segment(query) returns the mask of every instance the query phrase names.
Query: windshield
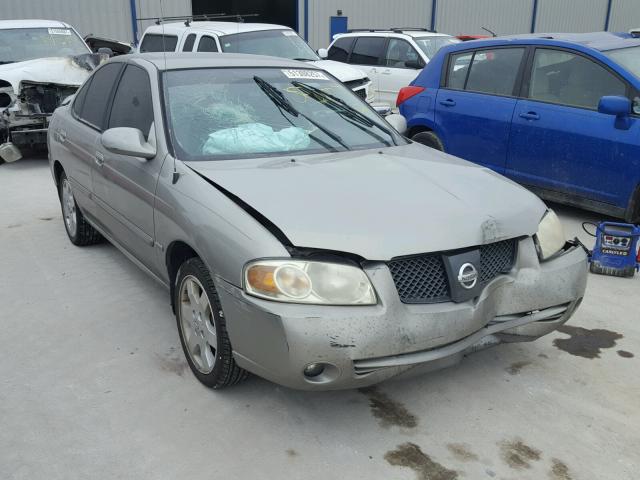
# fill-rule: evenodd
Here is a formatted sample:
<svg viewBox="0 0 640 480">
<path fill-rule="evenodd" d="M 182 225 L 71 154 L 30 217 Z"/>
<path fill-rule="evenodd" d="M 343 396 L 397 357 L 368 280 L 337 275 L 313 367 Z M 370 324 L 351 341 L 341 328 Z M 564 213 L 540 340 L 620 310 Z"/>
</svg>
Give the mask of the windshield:
<svg viewBox="0 0 640 480">
<path fill-rule="evenodd" d="M 40 58 L 68 56 L 91 53 L 80 37 L 71 28 L 20 28 L 0 30 L 0 64 L 17 62 Z"/>
<path fill-rule="evenodd" d="M 418 46 L 429 59 L 433 57 L 439 49 L 445 46 L 460 43 L 460 40 L 454 37 L 446 36 L 427 36 L 423 37 L 414 37 L 413 39 Z"/>
<path fill-rule="evenodd" d="M 602 52 L 622 66 L 637 77 L 640 78 L 640 46 L 613 50 Z"/>
<path fill-rule="evenodd" d="M 227 35 L 220 38 L 223 53 L 241 53 L 266 55 L 291 59 L 315 61 L 320 59 L 309 45 L 293 31 L 288 30 L 271 30 L 257 31 Z"/>
<path fill-rule="evenodd" d="M 210 69 L 171 70 L 163 74 L 164 96 L 171 143 L 176 156 L 184 161 L 210 160 L 334 152 L 359 149 L 377 148 L 405 143 L 400 135 L 396 132 L 366 104 L 343 85 L 319 70 L 297 70 L 268 68 Z"/>
</svg>

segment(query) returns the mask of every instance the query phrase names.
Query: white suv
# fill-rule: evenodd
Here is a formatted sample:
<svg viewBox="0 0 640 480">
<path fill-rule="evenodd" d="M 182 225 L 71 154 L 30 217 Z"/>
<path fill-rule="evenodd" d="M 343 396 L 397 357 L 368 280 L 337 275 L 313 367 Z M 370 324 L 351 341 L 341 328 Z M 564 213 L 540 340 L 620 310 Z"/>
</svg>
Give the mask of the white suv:
<svg viewBox="0 0 640 480">
<path fill-rule="evenodd" d="M 403 87 L 408 85 L 442 46 L 461 42 L 456 37 L 417 28 L 393 28 L 386 30 L 350 30 L 349 33 L 335 35 L 328 49 L 320 49 L 318 53 L 321 58 L 355 65 L 366 73 L 372 81 L 373 102 L 394 106 L 398 92 Z"/>
<path fill-rule="evenodd" d="M 222 21 L 188 21 L 149 26 L 145 31 L 138 48 L 140 53 L 165 51 L 243 53 L 273 56 L 308 62 L 319 67 L 331 74 L 365 100 L 370 101 L 369 90 L 371 81 L 362 70 L 338 62 L 321 59 L 295 31 L 285 26 L 269 24 L 228 22 Z"/>
</svg>

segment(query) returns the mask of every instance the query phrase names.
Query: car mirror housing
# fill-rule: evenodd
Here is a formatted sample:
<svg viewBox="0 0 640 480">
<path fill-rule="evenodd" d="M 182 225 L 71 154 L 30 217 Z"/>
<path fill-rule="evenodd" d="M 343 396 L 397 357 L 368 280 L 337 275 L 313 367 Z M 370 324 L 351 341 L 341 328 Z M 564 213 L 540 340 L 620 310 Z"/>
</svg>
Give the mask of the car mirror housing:
<svg viewBox="0 0 640 480">
<path fill-rule="evenodd" d="M 156 156 L 156 148 L 146 141 L 142 132 L 138 129 L 127 127 L 117 127 L 106 130 L 102 135 L 101 142 L 105 149 L 113 153 L 145 159 L 150 159 Z"/>
<path fill-rule="evenodd" d="M 628 98 L 621 96 L 603 96 L 600 100 L 598 106 L 598 112 L 605 114 L 619 116 L 617 117 L 629 115 L 631 111 L 631 102 Z"/>
<path fill-rule="evenodd" d="M 317 50 L 317 52 L 318 56 L 322 59 L 327 59 L 328 57 L 328 50 L 324 48 L 321 48 Z"/>
<path fill-rule="evenodd" d="M 390 114 L 383 118 L 397 131 L 404 136 L 407 130 L 407 124 L 406 120 L 404 116 L 400 114 Z"/>
</svg>

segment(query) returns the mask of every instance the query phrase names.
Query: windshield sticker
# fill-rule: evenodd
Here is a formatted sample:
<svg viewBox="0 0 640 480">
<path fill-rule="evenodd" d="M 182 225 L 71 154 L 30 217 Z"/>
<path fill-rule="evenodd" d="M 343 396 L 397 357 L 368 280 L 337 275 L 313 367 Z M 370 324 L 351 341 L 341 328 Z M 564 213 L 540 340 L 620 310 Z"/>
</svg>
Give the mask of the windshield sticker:
<svg viewBox="0 0 640 480">
<path fill-rule="evenodd" d="M 294 79 L 299 79 L 322 80 L 328 80 L 328 78 L 323 72 L 314 70 L 303 70 L 283 69 L 282 72 L 287 78 Z"/>
<path fill-rule="evenodd" d="M 295 36 L 298 34 L 295 32 L 290 30 L 286 30 L 281 33 L 286 36 Z"/>
<path fill-rule="evenodd" d="M 60 28 L 48 28 L 48 33 L 51 35 L 71 35 L 71 31 L 70 29 Z"/>
</svg>

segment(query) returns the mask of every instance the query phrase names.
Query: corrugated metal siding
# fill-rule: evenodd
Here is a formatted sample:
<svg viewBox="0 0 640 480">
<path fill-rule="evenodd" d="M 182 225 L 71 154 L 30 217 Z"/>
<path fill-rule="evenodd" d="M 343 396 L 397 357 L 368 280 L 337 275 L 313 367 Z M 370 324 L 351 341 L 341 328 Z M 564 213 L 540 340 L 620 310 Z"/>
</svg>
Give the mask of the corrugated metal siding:
<svg viewBox="0 0 640 480">
<path fill-rule="evenodd" d="M 609 31 L 621 31 L 626 32 L 633 28 L 640 28 L 640 0 L 613 0 L 609 27 Z"/>
<path fill-rule="evenodd" d="M 348 17 L 348 28 L 423 27 L 429 28 L 431 21 L 431 14 L 432 0 L 317 0 L 308 0 L 309 6 L 309 31 L 308 40 L 313 49 L 325 47 L 329 44 L 330 27 L 329 29 L 330 17 L 336 15 L 337 10 L 342 10 L 342 14 Z"/>
<path fill-rule="evenodd" d="M 132 42 L 132 30 L 130 0 L 0 0 L 0 19 L 15 19 L 34 18 L 64 21 L 74 26 L 82 36 L 92 33 L 97 35 L 128 42 Z M 162 0 L 163 4 L 164 15 L 191 15 L 191 0 Z M 153 16 L 160 16 L 159 0 L 136 0 L 138 17 Z M 145 28 L 139 24 L 138 28 L 140 32 Z"/>
<path fill-rule="evenodd" d="M 436 17 L 436 31 L 452 34 L 488 34 L 480 28 L 485 27 L 499 34 L 525 33 L 530 32 L 532 12 L 532 0 L 439 0 L 437 4 Z"/>
<path fill-rule="evenodd" d="M 538 12 L 536 24 L 536 32 L 585 32 L 600 31 L 604 30 L 608 0 L 539 0 Z"/>
</svg>

